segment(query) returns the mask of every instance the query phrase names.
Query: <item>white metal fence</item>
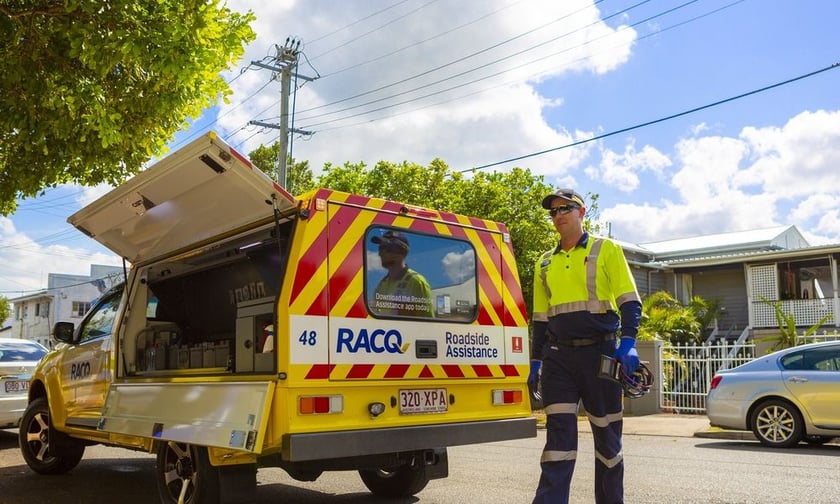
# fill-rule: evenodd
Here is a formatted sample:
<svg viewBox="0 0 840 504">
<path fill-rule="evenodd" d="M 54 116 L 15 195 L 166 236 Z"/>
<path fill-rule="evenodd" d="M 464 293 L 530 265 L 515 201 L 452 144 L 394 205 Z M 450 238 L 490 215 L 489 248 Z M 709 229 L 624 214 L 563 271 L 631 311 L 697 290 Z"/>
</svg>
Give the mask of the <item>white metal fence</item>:
<svg viewBox="0 0 840 504">
<path fill-rule="evenodd" d="M 836 329 L 831 333 L 826 332 L 828 331 L 823 331 L 822 334 L 801 335 L 797 335 L 797 345 L 802 344 L 813 343 L 827 341 L 833 341 L 840 340 L 840 333 Z"/>
<path fill-rule="evenodd" d="M 722 339 L 718 342 L 695 345 L 662 345 L 659 357 L 661 376 L 658 381 L 660 392 L 660 407 L 663 411 L 681 413 L 705 413 L 706 409 L 705 401 L 711 379 L 718 370 L 729 369 L 755 358 L 755 343 L 728 342 Z M 830 333 L 824 331 L 820 334 L 804 335 L 797 336 L 797 344 L 840 340 L 840 332 L 836 330 Z"/>
<path fill-rule="evenodd" d="M 662 374 L 658 381 L 660 390 L 660 407 L 663 411 L 679 413 L 705 413 L 705 401 L 711 379 L 718 370 L 731 368 L 751 360 L 755 357 L 755 344 L 740 344 L 722 341 L 714 344 L 662 346 L 659 358 Z"/>
</svg>

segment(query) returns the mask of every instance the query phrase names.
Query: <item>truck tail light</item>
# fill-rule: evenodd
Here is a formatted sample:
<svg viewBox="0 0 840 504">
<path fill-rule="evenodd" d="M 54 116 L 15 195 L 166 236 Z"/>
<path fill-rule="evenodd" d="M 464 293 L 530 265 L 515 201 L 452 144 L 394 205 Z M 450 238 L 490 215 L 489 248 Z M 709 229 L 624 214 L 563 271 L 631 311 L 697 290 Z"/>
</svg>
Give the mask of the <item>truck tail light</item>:
<svg viewBox="0 0 840 504">
<path fill-rule="evenodd" d="M 495 405 L 522 404 L 523 392 L 519 389 L 512 389 L 510 390 L 492 390 L 492 404 Z"/>
<path fill-rule="evenodd" d="M 322 414 L 343 413 L 343 396 L 339 395 L 326 395 L 324 396 L 299 396 L 299 413 L 303 415 L 316 414 Z"/>
</svg>

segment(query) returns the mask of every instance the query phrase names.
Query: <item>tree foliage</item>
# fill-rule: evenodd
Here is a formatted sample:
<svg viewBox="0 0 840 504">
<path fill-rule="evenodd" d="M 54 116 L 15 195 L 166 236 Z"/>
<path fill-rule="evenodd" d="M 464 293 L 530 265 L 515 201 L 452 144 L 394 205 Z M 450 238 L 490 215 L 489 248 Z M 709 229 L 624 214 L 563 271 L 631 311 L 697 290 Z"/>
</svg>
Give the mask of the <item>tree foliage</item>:
<svg viewBox="0 0 840 504">
<path fill-rule="evenodd" d="M 638 340 L 649 341 L 656 339 L 667 341 L 673 344 L 700 343 L 703 325 L 693 308 L 685 306 L 666 291 L 658 291 L 643 299 L 642 304 L 643 315 L 638 334 Z M 699 306 L 704 304 L 697 300 L 695 305 Z"/>
<path fill-rule="evenodd" d="M 284 187 L 289 193 L 294 195 L 302 193 L 314 187 L 313 175 L 308 161 L 304 161 L 297 163 L 293 158 L 287 157 L 287 167 L 286 182 Z M 262 145 L 250 152 L 248 156 L 252 163 L 259 168 L 277 182 L 277 173 L 276 169 L 279 146 L 279 141 L 269 146 Z"/>
<path fill-rule="evenodd" d="M 249 25 L 255 16 L 233 12 L 219 0 L 108 0 L 14 0 L 0 3 L 0 90 L 0 215 L 14 212 L 16 198 L 35 196 L 45 188 L 68 182 L 91 186 L 104 182 L 116 184 L 138 171 L 149 158 L 161 154 L 174 133 L 230 92 L 219 72 L 229 68 L 243 53 L 245 44 L 255 37 Z"/>
<path fill-rule="evenodd" d="M 11 313 L 11 309 L 10 304 L 8 300 L 4 295 L 0 295 L 0 328 L 2 325 L 9 317 Z"/>
</svg>

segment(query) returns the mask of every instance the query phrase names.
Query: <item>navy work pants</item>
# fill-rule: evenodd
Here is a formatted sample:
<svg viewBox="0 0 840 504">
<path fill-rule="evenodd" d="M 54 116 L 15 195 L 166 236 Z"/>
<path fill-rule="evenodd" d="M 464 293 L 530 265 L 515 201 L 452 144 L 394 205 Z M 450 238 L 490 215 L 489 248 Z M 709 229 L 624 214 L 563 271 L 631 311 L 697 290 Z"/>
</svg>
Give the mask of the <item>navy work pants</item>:
<svg viewBox="0 0 840 504">
<path fill-rule="evenodd" d="M 615 350 L 615 341 L 605 341 L 594 345 L 578 347 L 563 346 L 552 343 L 546 344 L 541 374 L 542 397 L 546 415 L 546 443 L 541 459 L 541 475 L 533 504 L 565 504 L 569 502 L 571 481 L 577 454 L 578 438 L 577 422 L 578 404 L 581 400 L 591 425 L 594 439 L 595 461 L 595 503 L 600 504 L 622 504 L 624 471 L 622 451 L 622 388 L 617 382 L 597 377 L 601 354 L 612 356 Z"/>
</svg>

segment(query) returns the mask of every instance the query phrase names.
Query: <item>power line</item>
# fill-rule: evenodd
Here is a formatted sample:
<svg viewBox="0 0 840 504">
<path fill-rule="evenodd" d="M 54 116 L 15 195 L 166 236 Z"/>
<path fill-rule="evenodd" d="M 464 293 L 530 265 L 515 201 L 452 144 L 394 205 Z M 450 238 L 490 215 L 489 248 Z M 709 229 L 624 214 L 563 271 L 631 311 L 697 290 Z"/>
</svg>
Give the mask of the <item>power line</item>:
<svg viewBox="0 0 840 504">
<path fill-rule="evenodd" d="M 517 0 L 514 2 L 503 6 L 489 13 L 483 15 L 479 17 L 433 36 L 413 43 L 387 53 L 359 63 L 352 64 L 324 75 L 323 77 L 328 77 L 336 75 L 352 69 L 357 69 L 361 67 L 394 55 L 406 50 L 426 43 L 450 34 L 486 19 L 525 0 Z"/>
<path fill-rule="evenodd" d="M 533 33 L 570 17 L 587 8 L 582 8 L 553 20 L 549 22 L 485 48 L 435 67 L 386 85 L 331 102 L 299 111 L 300 114 L 323 108 L 341 103 L 399 85 L 409 81 L 435 72 L 492 50 L 519 39 L 529 34 Z M 622 11 L 623 13 L 633 8 L 648 2 L 652 0 L 644 0 Z M 542 45 L 562 37 L 557 37 L 539 45 Z M 699 0 L 691 0 L 687 3 L 692 3 Z M 599 20 L 591 24 L 596 24 L 602 21 Z M 597 3 L 604 0 L 596 0 Z M 482 65 L 480 68 L 488 65 Z M 320 116 L 312 116 L 311 118 Z"/>
<path fill-rule="evenodd" d="M 589 40 L 583 44 L 546 55 L 498 72 L 455 85 L 435 92 L 356 114 L 309 125 L 307 128 L 312 128 L 316 126 L 333 123 L 406 104 L 457 89 L 528 66 L 541 61 L 578 48 L 606 37 L 612 34 Z M 323 128 L 316 132 L 322 132 L 362 125 L 445 104 L 494 89 L 511 85 L 523 79 L 518 79 L 498 84 L 445 100 L 389 115 L 345 125 Z M 747 0 L 736 0 L 730 3 L 710 11 L 657 30 L 638 37 L 637 41 L 641 41 L 661 34 L 687 24 L 712 15 L 741 3 Z M 581 62 L 587 60 L 591 56 L 586 56 L 564 63 L 569 64 Z M 628 27 L 629 28 L 651 20 L 655 15 Z M 543 73 L 539 72 L 529 76 L 526 80 L 537 77 Z M 606 47 L 606 51 L 622 44 Z"/>
<path fill-rule="evenodd" d="M 357 41 L 397 21 L 405 18 L 423 9 L 429 5 L 438 1 L 439 0 L 431 0 L 409 12 L 395 18 L 377 27 L 355 37 L 351 40 L 315 56 L 312 59 L 313 61 L 323 56 Z"/>
<path fill-rule="evenodd" d="M 353 26 L 361 22 L 376 16 L 409 1 L 410 0 L 403 0 L 384 8 L 379 10 L 362 18 L 361 18 L 333 31 L 326 34 L 318 37 L 314 39 L 309 42 L 310 44 L 315 43 L 321 40 L 329 37 L 337 33 Z"/>
<path fill-rule="evenodd" d="M 586 139 L 573 142 L 560 146 L 483 165 L 468 169 L 460 170 L 461 173 L 476 171 L 495 166 L 521 160 L 580 145 L 637 129 L 666 121 L 733 101 L 789 84 L 840 67 L 840 61 L 826 67 L 780 82 L 705 105 L 694 108 L 657 119 L 641 123 Z"/>
<path fill-rule="evenodd" d="M 386 54 L 360 63 L 354 64 L 323 76 L 319 74 L 319 78 L 338 74 L 388 57 L 410 48 L 451 33 L 489 17 L 520 3 L 525 0 L 517 0 L 485 15 L 429 38 L 401 48 Z M 356 24 L 375 15 L 386 11 L 403 3 L 408 0 L 403 1 L 381 10 L 314 40 L 319 40 Z M 226 111 L 211 122 L 204 128 L 174 145 L 178 146 L 200 135 L 208 128 L 219 121 L 223 117 L 230 112 Z M 226 137 L 226 141 L 245 129 L 250 123 L 246 122 Z M 277 106 L 278 100 L 253 115 L 258 117 Z M 253 97 L 266 86 L 262 86 L 257 92 L 253 93 L 238 104 L 234 108 L 239 106 Z M 305 52 L 301 50 L 300 54 L 314 70 L 310 61 Z M 273 120 L 277 117 L 271 117 L 263 120 Z M 240 75 L 245 72 L 246 68 L 240 70 Z M 249 140 L 255 134 L 251 134 L 245 141 Z M 596 3 L 603 1 L 597 0 Z"/>
<path fill-rule="evenodd" d="M 534 32 L 565 19 L 584 10 L 583 8 L 560 17 L 554 20 L 515 36 L 500 43 L 472 54 L 427 71 L 377 89 L 371 90 L 358 95 L 346 98 L 330 103 L 297 112 L 299 114 L 318 109 L 365 95 L 400 84 L 421 76 L 460 62 L 476 55 L 481 54 L 490 50 Z M 299 120 L 310 120 L 316 117 L 327 115 L 335 114 L 363 106 L 393 98 L 427 87 L 429 86 L 426 85 L 407 91 L 376 100 L 371 101 L 363 104 L 313 116 Z M 533 46 L 530 48 L 516 53 L 490 63 L 486 64 L 447 78 L 432 83 L 432 85 L 442 82 L 453 77 L 457 77 L 476 70 L 486 67 L 503 60 L 514 56 L 561 38 L 561 36 L 542 43 L 537 46 Z M 589 26 L 596 24 L 626 12 L 635 7 L 649 2 L 651 0 L 642 0 L 642 1 L 628 8 L 626 8 L 603 19 L 592 23 Z M 402 104 L 432 96 L 440 93 L 432 93 L 411 100 L 405 101 L 386 107 L 376 109 L 366 113 L 374 112 Z M 364 114 L 354 114 L 352 115 L 315 124 L 314 126 L 331 123 L 337 121 L 344 120 Z M 481 17 L 478 19 L 483 19 L 504 9 L 512 6 L 520 2 L 514 2 L 514 3 L 506 6 Z M 232 137 L 236 135 L 240 132 L 244 131 L 248 123 L 245 123 L 228 136 Z M 255 116 L 259 116 L 276 106 L 276 101 L 275 103 L 265 108 L 260 112 L 256 112 Z M 462 27 L 473 23 L 478 20 L 475 20 L 464 24 L 455 29 L 450 30 L 444 33 L 450 33 Z M 184 140 L 185 141 L 201 134 L 201 133 L 206 127 L 201 131 L 197 132 Z M 692 0 L 676 8 L 679 8 L 691 3 L 698 1 L 699 0 Z M 219 117 L 208 125 L 209 126 L 218 121 L 222 116 Z M 595 5 L 602 2 L 605 0 L 595 0 Z M 432 2 L 429 2 L 420 7 L 424 7 Z M 570 33 L 574 33 L 584 28 L 581 28 Z M 390 53 L 392 54 L 403 49 L 401 49 Z M 249 139 L 255 135 L 251 135 L 250 134 Z M 670 9 L 669 12 L 677 9 Z M 303 54 L 306 58 L 306 54 L 300 53 Z M 498 75 L 498 73 L 493 75 L 493 76 Z M 265 120 L 272 120 L 270 118 Z"/>
<path fill-rule="evenodd" d="M 698 1 L 699 0 L 691 0 L 680 5 L 644 19 L 621 29 L 586 41 L 574 47 L 570 47 L 500 71 L 457 85 L 382 107 L 338 118 L 307 125 L 306 129 L 383 110 L 433 96 L 516 70 L 563 53 L 571 51 L 612 36 L 621 31 L 630 29 L 671 13 Z M 350 110 L 407 94 L 466 75 L 470 73 L 532 50 L 549 43 L 554 42 L 564 37 L 575 33 L 601 21 L 601 19 L 589 25 L 546 41 L 493 61 L 438 80 L 431 83 L 420 86 L 389 96 L 331 112 L 315 115 L 304 119 L 312 119 Z M 605 20 L 625 13 L 632 9 L 650 0 L 645 0 L 604 18 Z M 739 3 L 745 0 L 737 0 L 726 7 Z"/>
<path fill-rule="evenodd" d="M 15 290 L 0 291 L 0 294 L 9 293 L 17 293 L 22 296 L 44 292 L 55 291 L 72 287 L 75 287 L 94 283 L 101 281 L 108 280 L 112 282 L 116 279 L 124 276 L 124 272 L 116 272 L 114 273 L 106 274 L 105 276 L 82 281 L 78 283 L 38 289 L 32 289 L 15 291 Z"/>
</svg>

